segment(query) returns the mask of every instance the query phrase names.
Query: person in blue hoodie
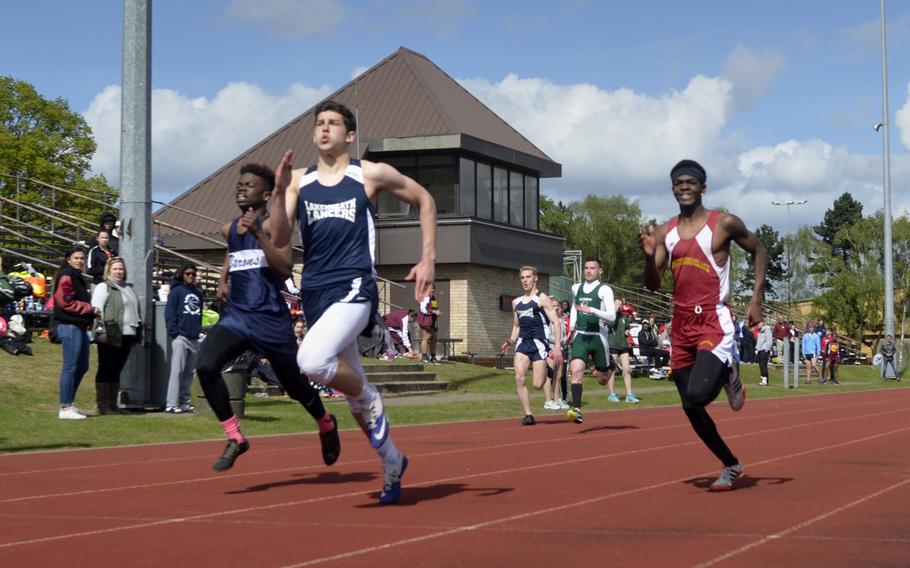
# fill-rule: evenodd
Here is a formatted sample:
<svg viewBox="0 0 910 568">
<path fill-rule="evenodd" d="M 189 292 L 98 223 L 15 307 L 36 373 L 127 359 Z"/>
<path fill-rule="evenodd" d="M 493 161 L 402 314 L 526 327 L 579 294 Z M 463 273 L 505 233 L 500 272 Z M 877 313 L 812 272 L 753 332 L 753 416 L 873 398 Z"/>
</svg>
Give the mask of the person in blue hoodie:
<svg viewBox="0 0 910 568">
<path fill-rule="evenodd" d="M 802 352 L 806 362 L 806 384 L 810 384 L 813 372 L 821 382 L 821 375 L 817 366 L 817 357 L 821 354 L 820 337 L 815 330 L 814 322 L 810 322 L 807 326 L 802 339 Z"/>
<path fill-rule="evenodd" d="M 186 262 L 175 274 L 172 280 L 165 311 L 165 319 L 167 332 L 172 341 L 171 346 L 171 367 L 167 393 L 165 412 L 178 414 L 182 413 L 193 412 L 194 408 L 190 403 L 192 381 L 195 373 L 197 356 L 199 349 L 199 337 L 202 327 L 203 293 L 196 285 L 197 267 L 192 263 Z"/>
</svg>

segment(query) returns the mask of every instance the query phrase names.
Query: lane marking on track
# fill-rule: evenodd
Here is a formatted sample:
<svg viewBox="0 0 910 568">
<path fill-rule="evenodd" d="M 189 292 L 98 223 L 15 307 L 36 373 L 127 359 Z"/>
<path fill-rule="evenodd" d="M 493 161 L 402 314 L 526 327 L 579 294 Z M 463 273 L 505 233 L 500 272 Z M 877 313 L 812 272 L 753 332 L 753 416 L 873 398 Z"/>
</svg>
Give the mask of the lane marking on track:
<svg viewBox="0 0 910 568">
<path fill-rule="evenodd" d="M 628 490 L 612 493 L 575 502 L 468 525 L 421 536 L 324 557 L 284 566 L 281 568 L 300 568 L 372 553 L 461 533 L 480 529 L 499 524 L 562 511 L 569 509 L 601 502 L 610 499 L 630 495 L 681 483 L 693 477 L 717 474 L 715 470 L 698 474 Z M 898 433 L 910 431 L 910 427 L 882 433 L 846 442 L 821 447 L 755 462 L 751 466 L 761 465 L 861 443 Z M 905 484 L 910 483 L 910 478 L 902 482 L 866 497 L 871 498 Z M 791 529 L 796 530 L 800 525 Z M 835 510 L 827 515 L 834 514 Z"/>
<path fill-rule="evenodd" d="M 733 550 L 706 562 L 696 565 L 696 568 L 708 567 L 773 541 L 778 540 L 794 532 L 812 525 L 847 510 L 909 484 L 910 484 L 910 477 L 899 482 L 855 500 L 817 516 L 770 535 L 764 537 L 754 542 Z"/>
<path fill-rule="evenodd" d="M 120 466 L 133 466 L 196 460 L 210 460 L 209 456 L 196 455 L 177 458 L 159 458 L 120 462 L 97 463 L 85 465 L 26 470 L 14 472 L 0 472 L 0 477 L 59 472 L 70 473 L 77 470 L 104 469 Z M 811 409 L 801 408 L 797 410 L 767 414 L 757 414 L 751 413 L 745 416 L 741 414 L 714 420 L 719 424 L 724 425 L 736 422 L 766 418 L 779 418 L 794 415 L 804 416 L 809 412 L 826 412 L 831 410 L 854 409 L 862 407 L 879 405 L 882 401 L 867 401 L 847 405 L 827 406 Z M 322 468 L 324 464 L 314 463 L 290 468 L 275 469 L 234 475 L 241 476 L 260 474 L 277 473 L 302 469 Z M 537 439 L 534 443 L 544 443 L 574 441 L 579 441 L 579 436 L 575 433 L 571 435 L 557 438 Z M 410 443 L 424 439 L 437 439 L 465 435 L 456 433 L 444 434 L 420 436 L 406 440 Z M 515 430 L 513 424 L 508 427 L 469 432 L 468 435 L 484 435 Z M 689 425 L 685 421 L 677 424 L 647 428 L 647 432 L 680 428 L 688 429 Z M 288 452 L 288 447 L 273 449 L 257 450 L 257 455 L 281 452 Z M 641 431 L 635 430 L 613 432 L 609 435 L 632 435 Z M 373 460 L 364 459 L 351 462 L 338 462 L 341 465 L 367 463 Z M 277 437 L 284 436 L 290 438 L 301 436 L 308 436 L 315 433 L 273 435 Z M 104 449 L 113 450 L 124 448 L 122 446 L 113 448 L 93 448 L 70 451 L 95 451 Z M 180 442 L 176 444 L 203 443 L 212 443 L 212 441 L 200 442 Z M 472 451 L 477 448 L 476 444 L 469 450 L 450 450 L 454 452 L 463 451 Z M 665 407 L 651 409 L 643 409 L 640 411 L 665 410 Z M 205 481 L 217 478 L 205 477 L 197 481 Z M 648 412 L 648 418 L 654 418 L 655 412 Z M 678 415 L 678 407 L 673 407 L 674 416 Z M 442 453 L 421 455 L 446 455 Z M 150 447 L 159 444 L 151 444 L 143 447 Z M 601 412 L 591 412 L 595 416 Z M 314 449 L 300 447 L 301 450 Z M 413 427 L 422 425 L 407 425 Z M 197 480 L 187 480 L 192 483 Z M 258 436 L 254 439 L 263 438 Z"/>
<path fill-rule="evenodd" d="M 893 398 L 860 402 L 848 401 L 844 404 L 806 408 L 806 397 L 796 398 L 775 398 L 751 400 L 752 407 L 758 403 L 772 402 L 785 406 L 800 406 L 792 410 L 758 414 L 751 412 L 747 415 L 739 414 L 714 417 L 717 424 L 727 424 L 762 418 L 775 418 L 841 409 L 855 409 L 860 407 L 877 405 L 883 402 L 895 402 Z M 0 478 L 35 474 L 109 468 L 197 460 L 209 460 L 209 456 L 193 455 L 182 457 L 171 457 L 80 465 L 16 471 L 0 471 Z M 408 442 L 472 436 L 480 436 L 515 430 L 512 419 L 482 419 L 443 423 L 411 424 L 393 425 L 396 431 L 413 428 L 477 423 L 508 422 L 508 426 L 470 431 L 434 432 L 407 438 Z M 8 453 L 0 454 L 0 464 L 22 458 L 45 455 L 111 451 L 162 446 L 223 443 L 224 439 L 218 439 L 163 442 L 91 448 L 80 448 L 44 451 Z M 628 408 L 605 410 L 593 410 L 585 416 L 598 418 L 608 414 L 615 417 L 617 413 L 633 412 L 647 414 L 647 418 L 661 419 L 660 414 L 678 415 L 679 407 L 675 405 L 647 408 Z M 285 437 L 292 440 L 298 437 L 315 439 L 317 432 L 308 432 L 258 435 L 253 440 L 281 438 Z M 848 395 L 885 393 L 883 391 L 851 391 L 810 395 L 814 398 L 837 398 Z M 257 450 L 260 455 L 287 451 L 287 447 Z M 562 414 L 545 414 L 542 418 L 561 418 Z M 572 437 L 551 439 L 555 442 L 576 439 Z M 312 448 L 300 446 L 300 450 L 318 449 L 314 443 Z M 356 427 L 341 432 L 361 432 Z M 896 389 L 892 388 L 886 394 L 891 394 Z M 323 467 L 314 462 L 313 467 Z"/>
<path fill-rule="evenodd" d="M 332 561 L 455 534 L 577 507 L 584 506 L 619 497 L 639 493 L 680 483 L 697 476 L 714 475 L 715 470 L 704 472 L 632 489 L 607 494 L 567 504 L 537 510 L 438 532 L 418 537 L 393 542 L 308 561 L 290 566 L 297 567 Z M 24 540 L 0 544 L 0 549 L 86 537 L 151 527 L 190 522 L 252 512 L 259 512 L 350 497 L 362 497 L 376 492 L 355 491 L 346 493 L 268 505 L 260 505 L 217 512 L 158 520 L 154 521 Z M 603 458 L 608 456 L 596 456 L 571 460 L 458 476 L 419 483 L 412 486 L 431 485 L 453 481 L 460 481 L 496 475 L 508 475 L 517 472 L 552 467 L 563 467 L 568 464 L 585 462 Z M 869 441 L 909 431 L 909 427 L 873 435 L 754 462 L 753 466 L 784 460 Z M 660 449 L 676 448 L 682 445 L 695 445 L 695 441 L 684 444 L 668 444 Z M 627 455 L 649 451 L 645 448 L 621 453 Z M 754 434 L 743 434 L 742 437 Z"/>
<path fill-rule="evenodd" d="M 264 470 L 227 476 L 213 475 L 199 478 L 111 487 L 9 498 L 0 500 L 0 503 L 13 503 L 38 500 L 89 495 L 141 489 L 148 489 L 214 481 L 219 481 L 270 474 L 293 472 L 304 470 L 321 469 L 326 466 L 316 465 Z M 578 436 L 543 440 L 530 440 L 493 445 L 415 454 L 411 459 L 433 457 L 498 450 L 532 445 L 549 444 L 573 440 L 578 441 Z M 902 408 L 895 410 L 802 423 L 729 436 L 726 439 L 737 439 L 770 434 L 783 431 L 808 427 L 906 412 L 910 409 Z M 554 463 L 538 464 L 526 467 L 533 468 L 619 457 L 695 444 L 697 442 L 685 442 L 666 445 L 647 447 L 610 454 L 604 454 Z M 648 430 L 650 432 L 680 428 L 686 429 L 691 428 L 687 422 L 675 425 L 659 427 Z M 367 459 L 345 462 L 341 465 L 375 464 L 375 457 Z M 607 437 L 618 433 L 595 434 L 598 437 Z M 584 438 L 589 442 L 593 437 Z M 520 468 L 515 471 L 520 471 L 525 468 Z"/>
</svg>

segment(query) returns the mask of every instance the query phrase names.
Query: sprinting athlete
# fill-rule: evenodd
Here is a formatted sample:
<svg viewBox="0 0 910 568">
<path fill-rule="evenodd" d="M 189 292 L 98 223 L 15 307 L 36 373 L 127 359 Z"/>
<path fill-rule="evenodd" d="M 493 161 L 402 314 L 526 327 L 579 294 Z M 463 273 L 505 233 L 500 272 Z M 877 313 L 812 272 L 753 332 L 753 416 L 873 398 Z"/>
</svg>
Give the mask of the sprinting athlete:
<svg viewBox="0 0 910 568">
<path fill-rule="evenodd" d="M 380 456 L 385 482 L 379 500 L 381 504 L 396 503 L 401 496 L 401 479 L 409 462 L 393 442 L 380 393 L 368 381 L 359 359 L 357 337 L 370 326 L 378 307 L 378 295 L 374 267 L 374 212 L 371 200 L 382 190 L 418 210 L 422 237 L 422 257 L 405 279 L 415 281 L 415 297 L 418 301 L 426 295 L 434 278 L 436 226 L 435 203 L 426 189 L 387 164 L 351 159 L 350 147 L 356 136 L 356 120 L 348 108 L 334 101 L 325 101 L 316 107 L 313 141 L 319 151 L 318 164 L 305 169 L 292 170 L 292 150 L 286 152 L 278 168 L 278 180 L 273 201 L 272 240 L 277 247 L 288 247 L 294 223 L 299 223 L 304 256 L 301 292 L 302 305 L 309 329 L 298 351 L 297 362 L 302 372 L 312 380 L 344 394 L 355 418 Z"/>
<path fill-rule="evenodd" d="M 224 365 L 251 348 L 268 359 L 283 388 L 291 398 L 301 403 L 316 421 L 319 428 L 323 459 L 326 465 L 334 464 L 340 453 L 340 444 L 335 416 L 327 413 L 319 396 L 306 377 L 301 376 L 295 360 L 297 344 L 290 322 L 290 313 L 281 293 L 283 282 L 292 272 L 289 250 L 281 250 L 270 242 L 267 206 L 276 177 L 269 166 L 249 164 L 242 166 L 236 189 L 236 201 L 243 214 L 222 227 L 222 234 L 229 244 L 218 286 L 218 297 L 227 303 L 221 319 L 207 334 L 198 355 L 197 373 L 207 400 L 229 439 L 224 451 L 212 467 L 217 472 L 232 467 L 236 459 L 249 449 L 249 443 L 240 430 L 239 423 L 231 407 L 228 392 L 221 373 Z"/>
<path fill-rule="evenodd" d="M 570 318 L 571 340 L 569 372 L 571 376 L 570 390 L 572 397 L 572 408 L 567 411 L 567 418 L 576 423 L 583 423 L 582 408 L 583 385 L 582 381 L 589 358 L 593 360 L 595 376 L 600 384 L 607 384 L 608 372 L 612 365 L 608 346 L 601 333 L 602 324 L 612 325 L 616 318 L 613 290 L 600 281 L 602 274 L 602 263 L 598 257 L 590 257 L 584 261 L 584 282 L 572 286 L 573 302 Z"/>
<path fill-rule="evenodd" d="M 540 390 L 545 384 L 547 377 L 547 358 L 551 359 L 559 365 L 562 361 L 562 353 L 558 348 L 550 352 L 547 328 L 551 328 L 556 346 L 560 344 L 562 337 L 561 326 L 549 296 L 537 290 L 538 272 L 535 267 L 524 266 L 519 271 L 523 294 L 512 301 L 513 314 L 513 325 L 510 337 L 506 339 L 501 348 L 504 354 L 511 345 L 515 347 L 514 362 L 516 388 L 519 399 L 524 411 L 523 425 L 534 425 L 536 422 L 530 407 L 526 378 L 528 367 L 532 368 L 534 389 Z"/>
<path fill-rule="evenodd" d="M 671 170 L 672 192 L 680 207 L 680 214 L 656 229 L 652 226 L 640 231 L 641 247 L 645 257 L 644 283 L 651 291 L 659 290 L 662 271 L 669 265 L 674 280 L 671 359 L 672 375 L 680 395 L 683 409 L 697 434 L 723 465 L 720 475 L 710 486 L 711 491 L 732 490 L 734 481 L 742 475 L 742 465 L 723 441 L 706 409 L 722 388 L 726 389 L 730 406 L 737 412 L 745 402 L 745 391 L 733 360 L 734 328 L 731 311 L 725 302 L 729 289 L 730 243 L 735 242 L 752 257 L 755 284 L 747 312 L 748 328 L 762 320 L 761 307 L 767 264 L 766 252 L 761 243 L 737 216 L 704 208 L 702 198 L 707 189 L 705 169 L 694 160 L 682 160 Z"/>
</svg>

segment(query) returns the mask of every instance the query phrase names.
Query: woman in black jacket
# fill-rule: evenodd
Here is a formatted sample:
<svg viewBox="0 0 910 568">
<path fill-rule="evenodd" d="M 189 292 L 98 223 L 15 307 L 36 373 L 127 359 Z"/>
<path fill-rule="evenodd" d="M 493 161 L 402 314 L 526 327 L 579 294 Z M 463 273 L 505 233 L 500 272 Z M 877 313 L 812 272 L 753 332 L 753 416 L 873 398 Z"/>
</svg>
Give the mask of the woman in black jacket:
<svg viewBox="0 0 910 568">
<path fill-rule="evenodd" d="M 95 310 L 90 303 L 91 297 L 85 280 L 82 274 L 86 261 L 85 249 L 77 245 L 68 250 L 65 256 L 65 261 L 57 271 L 54 284 L 54 306 L 53 313 L 56 324 L 56 333 L 61 341 L 63 349 L 63 362 L 59 379 L 60 399 L 59 419 L 83 419 L 87 418 L 74 404 L 76 391 L 89 366 L 89 349 L 90 339 L 88 331 L 95 315 L 101 310 Z"/>
</svg>

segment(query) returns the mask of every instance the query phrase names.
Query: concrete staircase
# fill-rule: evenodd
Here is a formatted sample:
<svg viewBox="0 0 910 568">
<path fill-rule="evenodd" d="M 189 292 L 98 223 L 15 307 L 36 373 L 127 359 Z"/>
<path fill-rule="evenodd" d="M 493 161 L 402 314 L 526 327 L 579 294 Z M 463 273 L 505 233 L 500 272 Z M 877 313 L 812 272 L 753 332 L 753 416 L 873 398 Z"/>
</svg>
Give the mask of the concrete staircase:
<svg viewBox="0 0 910 568">
<path fill-rule="evenodd" d="M 384 393 L 403 394 L 426 393 L 441 391 L 448 389 L 448 383 L 444 381 L 437 381 L 435 372 L 425 370 L 425 366 L 420 363 L 397 364 L 383 363 L 373 363 L 364 365 L 364 369 L 371 383 L 375 385 Z"/>
</svg>

